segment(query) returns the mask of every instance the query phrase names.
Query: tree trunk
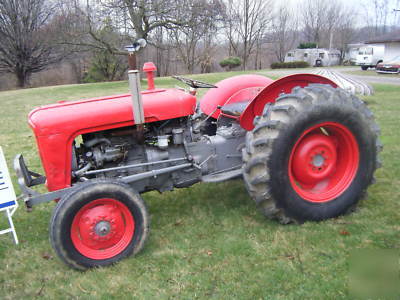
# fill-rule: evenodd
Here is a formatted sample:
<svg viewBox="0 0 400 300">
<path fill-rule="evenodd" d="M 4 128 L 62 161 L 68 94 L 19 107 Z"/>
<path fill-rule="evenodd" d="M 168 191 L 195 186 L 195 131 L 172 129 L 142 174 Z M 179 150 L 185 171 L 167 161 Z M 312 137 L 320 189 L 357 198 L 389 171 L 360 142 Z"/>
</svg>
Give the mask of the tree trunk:
<svg viewBox="0 0 400 300">
<path fill-rule="evenodd" d="M 157 72 L 156 70 L 157 77 L 159 77 L 161 76 L 163 67 L 162 62 L 163 61 L 162 56 L 163 56 L 162 51 L 158 46 L 156 49 L 156 62 Z"/>
<path fill-rule="evenodd" d="M 261 45 L 260 38 L 257 38 L 256 45 L 255 63 L 255 70 L 259 69 L 258 68 L 259 62 L 261 65 Z"/>
<path fill-rule="evenodd" d="M 247 40 L 244 41 L 243 57 L 243 70 L 246 70 L 247 66 L 248 53 L 247 52 Z"/>
<path fill-rule="evenodd" d="M 164 76 L 168 76 L 170 74 L 170 70 L 171 54 L 171 50 L 169 46 L 167 49 L 167 57 L 163 60 L 165 60 L 165 71 Z"/>
<path fill-rule="evenodd" d="M 69 61 L 69 65 L 70 65 L 73 76 L 74 76 L 75 82 L 80 84 L 85 76 L 86 69 L 85 68 L 85 63 L 83 60 L 79 59 L 77 61 L 73 60 Z"/>
<path fill-rule="evenodd" d="M 20 88 L 25 88 L 28 83 L 28 74 L 23 70 L 16 70 L 15 73 L 15 75 L 17 79 L 17 86 Z"/>
</svg>

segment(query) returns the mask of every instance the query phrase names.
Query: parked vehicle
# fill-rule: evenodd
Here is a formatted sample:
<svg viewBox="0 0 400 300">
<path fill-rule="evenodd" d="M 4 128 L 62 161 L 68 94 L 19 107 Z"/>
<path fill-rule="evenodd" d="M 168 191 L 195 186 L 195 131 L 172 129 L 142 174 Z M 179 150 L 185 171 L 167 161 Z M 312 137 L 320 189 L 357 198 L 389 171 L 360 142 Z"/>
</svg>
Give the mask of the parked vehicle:
<svg viewBox="0 0 400 300">
<path fill-rule="evenodd" d="M 362 71 L 363 70 L 367 70 L 368 68 L 375 67 L 380 63 L 383 61 L 384 55 L 384 45 L 367 45 L 369 46 L 364 46 L 359 48 L 359 53 L 356 60 L 356 65 L 361 66 Z"/>
<path fill-rule="evenodd" d="M 400 56 L 398 56 L 386 62 L 379 63 L 376 68 L 376 72 L 381 73 L 387 73 L 396 74 L 400 73 Z"/>
<path fill-rule="evenodd" d="M 345 61 L 349 62 L 351 64 L 355 64 L 357 59 L 357 57 L 359 54 L 360 47 L 363 47 L 364 45 L 365 44 L 361 44 L 357 43 L 358 44 L 348 44 L 348 50 L 345 55 Z"/>
<path fill-rule="evenodd" d="M 308 62 L 312 66 L 332 66 L 340 64 L 340 51 L 333 49 L 330 50 L 321 48 L 315 48 L 313 49 L 295 49 L 288 52 L 285 57 L 285 62 L 302 61 Z"/>
<path fill-rule="evenodd" d="M 198 182 L 219 182 L 242 177 L 249 193 L 266 217 L 276 219 L 283 223 L 326 220 L 350 211 L 364 195 L 379 164 L 377 155 L 381 148 L 378 139 L 379 129 L 364 102 L 341 89 L 329 79 L 313 74 L 292 75 L 275 81 L 261 75 L 240 75 L 223 80 L 214 85 L 182 77 L 174 77 L 189 86 L 190 90 L 155 88 L 153 78 L 154 64 L 145 63 L 149 89 L 140 92 L 137 71 L 129 71 L 131 94 L 118 95 L 71 102 L 62 102 L 37 108 L 29 114 L 29 123 L 35 135 L 45 175 L 30 171 L 21 154 L 14 159 L 14 166 L 26 206 L 30 208 L 40 203 L 54 200 L 58 201 L 50 221 L 50 241 L 58 256 L 69 266 L 82 270 L 93 267 L 107 266 L 142 250 L 149 233 L 149 214 L 140 194 L 152 190 L 163 192 L 178 188 L 188 187 Z M 195 95 L 198 88 L 209 88 L 198 105 Z M 45 183 L 50 192 L 41 194 L 31 188 Z"/>
</svg>

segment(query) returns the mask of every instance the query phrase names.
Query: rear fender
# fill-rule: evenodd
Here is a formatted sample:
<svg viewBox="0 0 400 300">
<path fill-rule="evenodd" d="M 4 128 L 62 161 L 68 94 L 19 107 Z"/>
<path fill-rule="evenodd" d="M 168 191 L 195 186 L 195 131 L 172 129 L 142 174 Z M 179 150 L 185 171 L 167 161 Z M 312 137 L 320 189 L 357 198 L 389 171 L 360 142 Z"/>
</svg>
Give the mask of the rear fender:
<svg viewBox="0 0 400 300">
<path fill-rule="evenodd" d="M 298 86 L 303 87 L 313 83 L 328 84 L 336 88 L 337 84 L 325 77 L 319 75 L 311 74 L 294 74 L 282 78 L 270 84 L 263 89 L 257 96 L 253 98 L 244 111 L 241 115 L 239 120 L 241 127 L 249 131 L 254 128 L 253 121 L 255 117 L 261 115 L 266 104 L 275 102 L 275 101 L 281 93 L 290 93 L 293 88 Z"/>
<path fill-rule="evenodd" d="M 251 87 L 239 90 L 239 91 L 235 93 L 230 97 L 228 99 L 223 105 L 225 106 L 226 105 L 240 102 L 244 102 L 244 105 L 246 105 L 265 88 L 265 86 L 262 86 L 258 87 Z M 223 114 L 223 108 L 219 116 L 223 116 L 228 118 L 232 118 L 238 120 L 239 120 L 240 116 L 235 116 Z"/>
<path fill-rule="evenodd" d="M 251 88 L 265 87 L 273 83 L 273 80 L 264 76 L 258 75 L 240 75 L 225 79 L 221 81 L 216 84 L 217 88 L 209 90 L 203 97 L 200 102 L 200 108 L 202 112 L 216 119 L 218 118 L 221 113 L 220 110 L 217 109 L 218 105 L 223 106 L 229 99 L 231 103 L 236 102 L 247 100 L 246 98 L 253 93 Z M 241 93 L 239 92 L 242 90 L 246 90 Z"/>
</svg>

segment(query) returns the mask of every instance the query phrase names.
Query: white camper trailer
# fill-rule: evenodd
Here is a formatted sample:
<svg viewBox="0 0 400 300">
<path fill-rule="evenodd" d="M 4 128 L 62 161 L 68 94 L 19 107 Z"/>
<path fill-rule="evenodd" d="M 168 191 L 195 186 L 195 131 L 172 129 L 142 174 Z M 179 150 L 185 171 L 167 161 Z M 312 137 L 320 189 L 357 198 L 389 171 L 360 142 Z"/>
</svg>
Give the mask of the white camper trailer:
<svg viewBox="0 0 400 300">
<path fill-rule="evenodd" d="M 360 47 L 358 55 L 357 54 L 356 65 L 360 65 L 362 70 L 366 70 L 371 67 L 376 67 L 377 64 L 383 61 L 385 48 L 384 45 L 366 45 L 362 47 Z"/>
<path fill-rule="evenodd" d="M 340 51 L 333 49 L 330 50 L 321 48 L 322 49 L 315 48 L 310 49 L 295 49 L 288 52 L 285 57 L 285 62 L 303 61 L 307 62 L 312 66 L 329 66 L 338 65 L 340 62 Z"/>
</svg>

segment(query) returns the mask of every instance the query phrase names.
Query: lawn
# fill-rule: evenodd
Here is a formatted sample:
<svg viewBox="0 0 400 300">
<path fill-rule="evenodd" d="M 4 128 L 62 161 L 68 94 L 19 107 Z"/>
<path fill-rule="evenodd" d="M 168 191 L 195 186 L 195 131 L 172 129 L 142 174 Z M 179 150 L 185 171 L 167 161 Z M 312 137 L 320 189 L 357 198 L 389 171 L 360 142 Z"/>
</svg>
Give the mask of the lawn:
<svg viewBox="0 0 400 300">
<path fill-rule="evenodd" d="M 48 240 L 48 225 L 54 203 L 42 204 L 29 213 L 21 205 L 14 218 L 21 243 L 15 247 L 9 235 L 0 236 L 0 272 L 1 298 L 14 299 L 41 297 L 50 299 L 61 298 L 85 298 L 190 299 L 350 299 L 348 291 L 348 277 L 349 256 L 359 249 L 398 249 L 400 245 L 400 159 L 400 133 L 399 129 L 400 101 L 400 87 L 388 85 L 374 85 L 376 94 L 365 98 L 381 127 L 384 150 L 381 154 L 385 166 L 377 171 L 377 183 L 369 189 L 369 196 L 361 202 L 355 213 L 336 219 L 323 222 L 284 226 L 266 219 L 259 213 L 240 180 L 216 184 L 198 184 L 190 188 L 160 194 L 153 192 L 142 195 L 148 205 L 151 217 L 151 234 L 144 251 L 109 268 L 91 270 L 83 273 L 67 268 L 55 255 Z M 26 122 L 28 112 L 36 106 L 62 100 L 69 100 L 127 92 L 127 82 L 112 82 L 95 84 L 60 86 L 0 92 L 0 118 L 1 122 L 0 141 L 10 166 L 14 155 L 22 152 L 32 169 L 41 171 L 33 135 Z M 214 82 L 237 73 L 221 73 L 195 76 L 200 79 Z M 160 78 L 155 82 L 160 86 L 173 86 L 178 83 L 170 78 Z M 5 221 L 1 220 L 0 225 L 5 226 Z"/>
</svg>

